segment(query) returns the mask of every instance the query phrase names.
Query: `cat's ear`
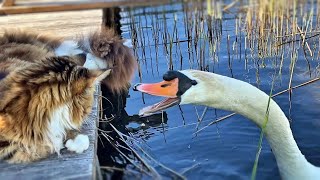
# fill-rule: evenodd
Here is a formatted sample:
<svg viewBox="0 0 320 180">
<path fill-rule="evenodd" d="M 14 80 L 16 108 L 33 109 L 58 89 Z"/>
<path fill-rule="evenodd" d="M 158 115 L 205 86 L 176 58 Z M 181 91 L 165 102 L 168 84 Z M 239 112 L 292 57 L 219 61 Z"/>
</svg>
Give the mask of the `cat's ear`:
<svg viewBox="0 0 320 180">
<path fill-rule="evenodd" d="M 75 94 L 80 94 L 84 92 L 88 87 L 91 87 L 97 83 L 104 79 L 110 74 L 111 70 L 112 69 L 104 70 L 89 70 L 85 68 L 81 67 L 80 69 L 79 67 L 79 75 L 80 75 L 75 83 L 72 84 L 72 93 Z"/>
<path fill-rule="evenodd" d="M 92 83 L 96 83 L 102 81 L 104 79 L 111 73 L 112 69 L 106 69 L 108 70 L 102 69 L 104 70 L 89 70 L 89 76 L 90 80 Z"/>
</svg>

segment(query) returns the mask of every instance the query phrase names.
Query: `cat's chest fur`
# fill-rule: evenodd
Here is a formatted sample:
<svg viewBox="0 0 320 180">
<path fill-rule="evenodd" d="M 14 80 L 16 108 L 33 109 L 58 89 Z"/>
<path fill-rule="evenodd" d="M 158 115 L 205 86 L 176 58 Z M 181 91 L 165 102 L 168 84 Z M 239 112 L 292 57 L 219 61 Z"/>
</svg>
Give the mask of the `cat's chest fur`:
<svg viewBox="0 0 320 180">
<path fill-rule="evenodd" d="M 72 122 L 69 106 L 66 104 L 63 105 L 54 110 L 50 118 L 47 135 L 51 145 L 51 149 L 58 153 L 59 155 L 60 149 L 64 148 L 63 143 L 63 142 L 66 136 L 66 131 L 69 130 L 74 129 L 78 129 L 77 125 Z"/>
</svg>

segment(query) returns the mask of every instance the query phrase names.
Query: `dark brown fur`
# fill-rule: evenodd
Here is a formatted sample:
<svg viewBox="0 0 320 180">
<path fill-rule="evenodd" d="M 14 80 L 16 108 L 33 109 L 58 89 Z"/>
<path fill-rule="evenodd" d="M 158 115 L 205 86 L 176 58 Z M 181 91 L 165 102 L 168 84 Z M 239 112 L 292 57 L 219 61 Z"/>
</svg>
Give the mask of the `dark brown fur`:
<svg viewBox="0 0 320 180">
<path fill-rule="evenodd" d="M 3 35 L 0 39 L 0 46 L 4 45 L 13 44 L 28 44 L 33 45 L 39 47 L 46 47 L 51 49 L 52 50 L 58 47 L 64 39 L 61 37 L 51 35 L 53 34 L 46 33 L 48 34 L 42 33 L 37 33 L 33 31 L 24 30 L 20 29 L 6 29 Z"/>
<path fill-rule="evenodd" d="M 14 59 L 14 58 L 25 61 L 34 62 L 43 59 L 55 56 L 54 49 L 58 47 L 63 41 L 64 39 L 58 36 L 54 36 L 50 34 L 40 34 L 35 32 L 18 29 L 10 29 L 6 30 L 2 37 L 0 37 L 0 61 L 9 59 Z M 70 59 L 79 65 L 83 65 L 84 61 L 80 58 L 76 57 Z"/>
<path fill-rule="evenodd" d="M 112 73 L 102 82 L 107 85 L 112 92 L 116 93 L 120 93 L 127 90 L 130 82 L 132 78 L 137 67 L 137 63 L 136 59 L 133 54 L 132 50 L 123 44 L 124 41 L 111 29 L 102 28 L 101 30 L 87 35 L 89 39 L 90 45 L 90 49 L 84 46 L 83 37 L 79 42 L 80 46 L 86 51 L 91 51 L 94 55 L 103 59 L 107 62 L 109 68 L 112 68 Z"/>
</svg>

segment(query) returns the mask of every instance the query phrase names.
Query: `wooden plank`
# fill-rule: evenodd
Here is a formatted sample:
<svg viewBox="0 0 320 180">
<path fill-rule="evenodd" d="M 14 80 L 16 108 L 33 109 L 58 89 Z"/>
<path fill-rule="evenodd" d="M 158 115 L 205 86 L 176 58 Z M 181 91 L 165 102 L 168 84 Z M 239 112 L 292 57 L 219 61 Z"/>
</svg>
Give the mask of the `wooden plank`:
<svg viewBox="0 0 320 180">
<path fill-rule="evenodd" d="M 92 31 L 100 27 L 102 20 L 102 10 L 87 10 L 85 11 L 78 11 L 62 12 L 40 13 L 17 15 L 4 16 L 0 16 L 0 24 L 4 25 L 4 27 L 9 28 L 15 28 L 28 29 L 35 30 L 39 32 L 47 32 L 52 33 L 59 36 L 70 37 L 74 37 L 82 33 Z M 3 26 L 0 30 L 0 34 L 3 34 Z"/>
<path fill-rule="evenodd" d="M 15 0 L 3 0 L 1 6 L 0 7 L 4 7 L 13 6 L 15 4 Z"/>
<path fill-rule="evenodd" d="M 166 2 L 170 2 L 167 0 L 160 1 L 138 0 L 133 2 L 129 0 L 124 0 L 120 1 L 93 1 L 89 2 L 85 1 L 85 2 L 80 1 L 75 3 L 74 2 L 70 3 L 49 4 L 47 5 L 22 5 L 18 6 L 4 7 L 0 8 L 0 14 L 16 14 L 27 13 L 48 12 L 65 11 L 78 10 L 82 10 L 106 8 L 124 6 L 128 7 L 139 6 L 144 6 L 151 5 L 162 4 Z"/>
<path fill-rule="evenodd" d="M 50 155 L 50 157 L 33 163 L 27 164 L 9 164 L 5 162 L 0 162 L 0 179 L 10 180 L 21 179 L 44 179 L 48 180 L 55 179 L 83 179 L 85 180 L 90 179 L 94 179 L 98 178 L 96 175 L 96 165 L 98 160 L 96 159 L 97 137 L 97 130 L 96 126 L 98 121 L 99 115 L 99 97 L 100 91 L 98 85 L 95 95 L 93 107 L 91 112 L 82 128 L 82 133 L 89 135 L 90 145 L 88 150 L 81 154 L 72 153 L 66 150 L 62 150 L 59 158 L 57 154 Z"/>
<path fill-rule="evenodd" d="M 153 3 L 152 1 L 148 0 L 138 0 L 134 1 L 126 0 L 15 0 L 15 5 L 23 6 L 30 5 L 34 5 L 32 6 L 39 5 L 43 6 L 46 5 L 58 5 L 77 4 L 83 4 L 98 3 L 102 3 L 111 2 L 115 3 L 122 2 L 127 2 L 133 4 L 131 5 L 135 5 L 135 3 L 144 3 L 148 4 L 149 3 Z"/>
</svg>

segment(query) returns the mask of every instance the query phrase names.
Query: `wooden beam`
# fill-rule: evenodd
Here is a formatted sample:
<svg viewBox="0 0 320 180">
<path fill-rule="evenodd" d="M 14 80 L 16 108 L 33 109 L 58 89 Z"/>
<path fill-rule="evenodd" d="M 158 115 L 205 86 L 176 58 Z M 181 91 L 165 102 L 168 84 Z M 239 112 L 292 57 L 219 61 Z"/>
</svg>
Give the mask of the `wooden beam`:
<svg viewBox="0 0 320 180">
<path fill-rule="evenodd" d="M 4 27 L 0 29 L 0 37 L 4 32 L 4 28 L 17 28 L 24 29 L 35 30 L 40 33 L 51 33 L 55 35 L 60 36 L 67 38 L 72 38 L 83 33 L 87 33 L 100 28 L 102 20 L 102 10 L 84 10 L 80 12 L 78 11 L 51 12 L 47 13 L 22 14 L 6 16 L 0 16 L 0 27 Z"/>
<path fill-rule="evenodd" d="M 154 1 L 142 0 L 133 2 L 129 0 L 127 1 L 122 1 L 96 2 L 74 3 L 76 2 L 70 3 L 66 3 L 54 4 L 50 3 L 49 5 L 20 5 L 16 6 L 4 7 L 0 8 L 0 14 L 16 14 L 29 13 L 50 12 L 63 11 L 80 10 L 95 9 L 106 8 L 124 6 L 128 7 L 139 6 L 145 6 L 150 5 L 163 4 L 167 2 L 169 2 L 169 0 L 158 1 Z"/>
<path fill-rule="evenodd" d="M 6 7 L 13 6 L 15 4 L 15 0 L 3 0 L 3 3 L 2 1 L 1 7 Z"/>
</svg>

